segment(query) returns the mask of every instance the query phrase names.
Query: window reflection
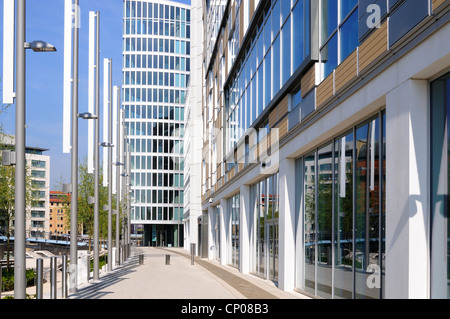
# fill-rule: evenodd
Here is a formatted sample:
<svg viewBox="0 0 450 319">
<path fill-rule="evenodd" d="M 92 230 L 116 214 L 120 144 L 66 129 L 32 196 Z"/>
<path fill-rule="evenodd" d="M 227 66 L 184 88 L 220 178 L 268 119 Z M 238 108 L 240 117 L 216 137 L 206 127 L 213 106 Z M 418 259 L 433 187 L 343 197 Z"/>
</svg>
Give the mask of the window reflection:
<svg viewBox="0 0 450 319">
<path fill-rule="evenodd" d="M 385 206 L 384 202 L 385 184 L 385 112 L 354 129 L 343 136 L 303 158 L 303 185 L 304 268 L 303 285 L 300 289 L 325 298 L 382 298 L 384 271 Z"/>
<path fill-rule="evenodd" d="M 448 220 L 450 181 L 450 134 L 448 126 L 450 118 L 450 73 L 431 83 L 431 151 L 432 155 L 431 160 L 432 174 L 431 191 L 432 201 L 431 208 L 432 212 L 431 221 L 431 297 L 440 299 L 445 298 L 450 299 L 450 224 Z"/>
</svg>

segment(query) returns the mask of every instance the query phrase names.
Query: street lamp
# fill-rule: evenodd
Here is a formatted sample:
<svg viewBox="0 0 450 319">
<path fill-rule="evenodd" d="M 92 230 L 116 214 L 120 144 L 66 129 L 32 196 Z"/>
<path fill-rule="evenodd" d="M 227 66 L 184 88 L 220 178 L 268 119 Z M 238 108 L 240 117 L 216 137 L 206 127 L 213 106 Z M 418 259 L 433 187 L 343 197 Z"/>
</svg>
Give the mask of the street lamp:
<svg viewBox="0 0 450 319">
<path fill-rule="evenodd" d="M 54 46 L 42 41 L 35 41 L 30 44 L 26 42 L 26 0 L 17 0 L 17 5 L 16 20 L 17 24 L 16 37 L 16 115 L 15 126 L 16 156 L 15 187 L 15 237 L 14 252 L 15 256 L 14 271 L 14 295 L 15 299 L 26 299 L 26 293 L 26 203 L 25 199 L 26 187 L 25 149 L 26 141 L 26 130 L 25 126 L 26 120 L 26 58 L 25 49 L 31 49 L 35 52 L 55 52 L 56 48 Z M 9 9 L 4 11 L 4 15 L 12 14 L 14 17 L 14 9 L 10 12 L 11 6 L 4 5 Z M 12 29 L 3 31 L 14 34 L 14 21 L 12 21 Z"/>
</svg>

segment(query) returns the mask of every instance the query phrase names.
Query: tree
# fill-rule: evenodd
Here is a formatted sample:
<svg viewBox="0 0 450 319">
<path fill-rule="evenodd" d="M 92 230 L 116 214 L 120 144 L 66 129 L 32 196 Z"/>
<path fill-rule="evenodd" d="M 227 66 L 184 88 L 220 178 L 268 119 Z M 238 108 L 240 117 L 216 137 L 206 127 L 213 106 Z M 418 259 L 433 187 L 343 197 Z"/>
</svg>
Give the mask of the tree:
<svg viewBox="0 0 450 319">
<path fill-rule="evenodd" d="M 89 250 L 92 250 L 92 240 L 94 229 L 94 204 L 88 204 L 88 198 L 94 196 L 94 175 L 89 173 L 87 167 L 87 160 L 85 157 L 79 164 L 78 200 L 78 216 L 77 220 L 79 232 L 88 234 L 89 238 Z M 108 221 L 108 211 L 103 209 L 104 205 L 108 205 L 108 188 L 103 186 L 103 180 L 102 167 L 100 167 L 99 172 L 99 227 L 100 239 L 107 237 Z M 66 217 L 69 222 L 71 217 L 70 210 L 70 200 L 65 201 L 66 209 Z M 114 227 L 115 229 L 115 224 L 114 220 L 116 216 L 113 216 L 113 235 L 115 234 Z M 113 209 L 115 209 L 116 201 L 113 195 Z"/>
</svg>

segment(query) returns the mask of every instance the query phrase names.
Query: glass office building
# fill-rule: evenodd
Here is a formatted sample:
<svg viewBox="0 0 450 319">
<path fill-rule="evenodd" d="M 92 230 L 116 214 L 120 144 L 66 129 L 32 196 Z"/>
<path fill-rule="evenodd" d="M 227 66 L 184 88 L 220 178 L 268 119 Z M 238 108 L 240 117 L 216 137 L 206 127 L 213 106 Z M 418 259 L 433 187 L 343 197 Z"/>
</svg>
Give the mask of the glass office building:
<svg viewBox="0 0 450 319">
<path fill-rule="evenodd" d="M 203 45 L 203 85 L 202 218 L 211 223 L 201 231 L 210 231 L 206 257 L 239 270 L 243 274 L 258 276 L 276 283 L 279 289 L 296 292 L 316 298 L 450 298 L 448 204 L 448 135 L 450 51 L 450 4 L 448 0 L 359 1 L 355 0 L 209 0 L 203 2 L 203 37 L 197 45 Z"/>
<path fill-rule="evenodd" d="M 131 223 L 134 227 L 132 233 L 139 236 L 142 244 L 154 246 L 182 246 L 182 230 L 180 226 L 183 214 L 183 166 L 184 107 L 190 71 L 190 6 L 172 1 L 142 1 L 124 0 L 123 39 L 123 104 L 128 137 L 131 149 L 131 172 L 132 202 Z"/>
</svg>

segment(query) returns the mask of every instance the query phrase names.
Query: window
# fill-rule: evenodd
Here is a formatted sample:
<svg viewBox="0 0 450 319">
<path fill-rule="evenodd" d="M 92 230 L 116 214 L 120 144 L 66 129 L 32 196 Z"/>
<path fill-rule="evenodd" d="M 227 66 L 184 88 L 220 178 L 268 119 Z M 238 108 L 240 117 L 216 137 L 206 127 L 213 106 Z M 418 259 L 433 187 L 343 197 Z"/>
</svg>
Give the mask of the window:
<svg viewBox="0 0 450 319">
<path fill-rule="evenodd" d="M 320 4 L 321 8 L 320 27 L 320 42 L 321 44 L 320 57 L 322 65 L 322 78 L 324 79 L 355 50 L 358 45 L 358 1 L 354 0 L 321 0 Z"/>
<path fill-rule="evenodd" d="M 301 287 L 305 291 L 324 298 L 358 298 L 378 299 L 384 296 L 385 219 L 385 160 L 385 115 L 383 111 L 377 116 L 353 128 L 344 135 L 333 140 L 297 161 L 298 178 L 302 199 L 298 198 L 297 203 L 302 203 L 300 210 L 303 215 L 304 240 L 303 245 L 304 260 Z M 370 287 L 366 284 L 375 270 L 379 270 L 381 287 Z"/>
<path fill-rule="evenodd" d="M 431 298 L 441 299 L 445 298 L 450 300 L 450 229 L 448 197 L 450 192 L 449 173 L 448 162 L 450 158 L 449 145 L 450 135 L 448 127 L 450 118 L 450 73 L 431 83 L 431 222 L 431 276 L 430 280 L 431 284 Z"/>
</svg>

